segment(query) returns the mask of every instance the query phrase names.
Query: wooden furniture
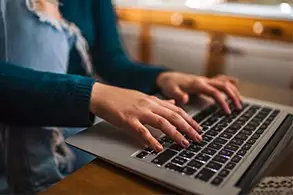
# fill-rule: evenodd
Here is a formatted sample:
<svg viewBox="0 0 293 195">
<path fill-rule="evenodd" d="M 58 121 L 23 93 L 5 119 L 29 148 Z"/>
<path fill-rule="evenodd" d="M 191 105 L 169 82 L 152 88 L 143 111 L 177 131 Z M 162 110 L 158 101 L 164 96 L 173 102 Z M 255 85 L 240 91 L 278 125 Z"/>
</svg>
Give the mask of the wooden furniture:
<svg viewBox="0 0 293 195">
<path fill-rule="evenodd" d="M 293 13 L 287 17 L 285 14 L 273 15 L 276 13 L 265 13 L 273 10 L 259 7 L 259 12 L 252 6 L 245 6 L 240 4 L 232 5 L 230 10 L 225 8 L 217 8 L 204 10 L 190 9 L 185 9 L 183 0 L 176 6 L 167 6 L 169 1 L 163 1 L 167 8 L 163 6 L 150 6 L 139 3 L 135 6 L 126 5 L 117 0 L 117 14 L 121 22 L 133 22 L 140 26 L 139 47 L 139 57 L 141 62 L 148 63 L 152 62 L 152 37 L 150 29 L 153 26 L 162 26 L 195 31 L 202 31 L 207 33 L 210 38 L 210 43 L 206 52 L 205 73 L 206 76 L 214 76 L 223 73 L 225 68 L 225 55 L 229 53 L 238 53 L 232 48 L 228 47 L 225 43 L 225 38 L 229 35 L 268 40 L 273 40 L 282 42 L 293 43 Z M 234 7 L 240 10 L 239 14 L 233 11 Z"/>
<path fill-rule="evenodd" d="M 57 184 L 41 194 L 43 195 L 60 194 L 172 194 L 173 192 L 161 186 L 123 170 L 115 167 L 101 160 L 97 159 L 92 162 Z M 256 98 L 293 106 L 293 93 L 292 91 L 245 83 L 240 83 L 240 90 L 244 96 Z M 293 149 L 292 153 L 270 174 L 273 176 L 293 176 Z"/>
</svg>

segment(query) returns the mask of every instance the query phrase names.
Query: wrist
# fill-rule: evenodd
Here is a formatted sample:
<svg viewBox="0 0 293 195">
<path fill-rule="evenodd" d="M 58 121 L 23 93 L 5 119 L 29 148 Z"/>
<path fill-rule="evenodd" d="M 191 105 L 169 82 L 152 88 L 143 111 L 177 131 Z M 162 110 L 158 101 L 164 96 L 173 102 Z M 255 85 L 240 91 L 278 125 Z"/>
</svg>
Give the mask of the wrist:
<svg viewBox="0 0 293 195">
<path fill-rule="evenodd" d="M 103 88 L 106 87 L 102 84 L 97 82 L 93 85 L 92 89 L 90 101 L 90 112 L 95 113 L 97 110 L 98 104 L 100 100 L 99 101 L 99 96 L 102 94 Z"/>
</svg>

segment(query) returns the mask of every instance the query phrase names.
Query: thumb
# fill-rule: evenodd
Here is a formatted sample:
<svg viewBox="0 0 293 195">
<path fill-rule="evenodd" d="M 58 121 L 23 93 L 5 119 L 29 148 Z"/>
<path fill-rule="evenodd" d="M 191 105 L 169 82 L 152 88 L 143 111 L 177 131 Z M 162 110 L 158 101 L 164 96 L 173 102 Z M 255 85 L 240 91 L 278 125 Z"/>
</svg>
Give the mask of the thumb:
<svg viewBox="0 0 293 195">
<path fill-rule="evenodd" d="M 181 103 L 179 104 L 184 104 L 188 103 L 189 99 L 189 95 L 181 89 L 178 85 L 174 85 L 169 91 L 169 97 L 170 97 L 176 100 L 176 102 Z"/>
</svg>

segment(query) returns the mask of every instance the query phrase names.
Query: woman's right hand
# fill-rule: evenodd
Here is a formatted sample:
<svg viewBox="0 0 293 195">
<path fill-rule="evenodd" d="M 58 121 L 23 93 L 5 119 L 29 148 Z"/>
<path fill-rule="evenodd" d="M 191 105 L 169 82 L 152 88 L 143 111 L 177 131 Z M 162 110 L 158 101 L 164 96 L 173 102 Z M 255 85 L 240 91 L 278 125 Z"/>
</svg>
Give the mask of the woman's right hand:
<svg viewBox="0 0 293 195">
<path fill-rule="evenodd" d="M 99 83 L 95 83 L 93 87 L 91 98 L 91 103 L 90 108 L 92 113 L 114 125 L 120 127 L 133 130 L 141 135 L 150 147 L 159 152 L 163 150 L 162 145 L 153 137 L 148 129 L 143 125 L 149 125 L 164 132 L 168 136 L 183 147 L 188 147 L 189 143 L 185 137 L 180 133 L 183 133 L 193 140 L 199 142 L 203 139 L 199 134 L 200 128 L 199 124 L 192 119 L 184 110 L 173 104 L 176 103 L 172 100 L 167 101 L 161 100 L 156 97 L 147 95 L 137 91 L 124 89 L 110 86 Z"/>
</svg>

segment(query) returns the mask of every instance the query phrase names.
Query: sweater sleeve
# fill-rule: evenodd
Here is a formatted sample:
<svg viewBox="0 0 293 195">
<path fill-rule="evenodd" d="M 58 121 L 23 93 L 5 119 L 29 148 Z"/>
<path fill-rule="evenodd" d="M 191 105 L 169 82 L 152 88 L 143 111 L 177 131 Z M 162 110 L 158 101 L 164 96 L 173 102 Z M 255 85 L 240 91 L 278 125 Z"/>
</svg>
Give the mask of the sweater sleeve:
<svg viewBox="0 0 293 195">
<path fill-rule="evenodd" d="M 92 48 L 92 54 L 94 66 L 98 74 L 106 81 L 110 84 L 117 86 L 126 88 L 139 90 L 146 93 L 152 93 L 156 92 L 156 77 L 162 72 L 167 70 L 161 67 L 145 66 L 147 65 L 136 63 L 131 61 L 125 53 L 120 42 L 116 24 L 116 17 L 111 0 L 106 0 L 100 1 L 94 1 L 93 12 L 96 31 L 96 37 L 95 42 Z"/>
<path fill-rule="evenodd" d="M 0 122 L 7 124 L 30 126 L 55 126 L 78 127 L 88 126 L 91 122 L 90 118 L 89 105 L 92 88 L 95 81 L 90 78 L 72 75 L 54 74 L 55 73 L 40 72 L 4 63 L 0 63 L 0 89 L 1 93 L 0 98 Z"/>
</svg>

